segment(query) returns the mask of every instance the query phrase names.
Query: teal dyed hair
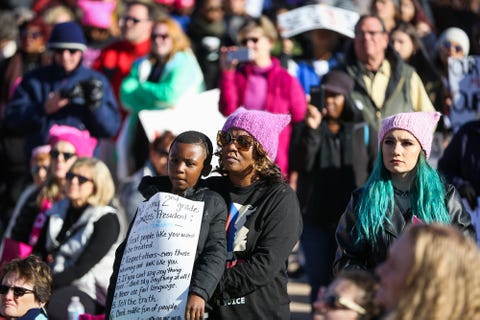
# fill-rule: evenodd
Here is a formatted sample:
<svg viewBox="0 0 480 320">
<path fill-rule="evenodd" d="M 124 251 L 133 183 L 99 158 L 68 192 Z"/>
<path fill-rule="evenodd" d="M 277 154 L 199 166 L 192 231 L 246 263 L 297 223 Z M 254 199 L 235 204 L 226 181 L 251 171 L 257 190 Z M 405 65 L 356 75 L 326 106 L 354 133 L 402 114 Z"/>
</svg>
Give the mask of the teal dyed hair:
<svg viewBox="0 0 480 320">
<path fill-rule="evenodd" d="M 385 224 L 391 221 L 389 217 L 394 207 L 394 194 L 393 185 L 390 178 L 390 174 L 384 166 L 382 152 L 380 149 L 379 153 L 372 172 L 367 181 L 360 197 L 359 202 L 355 209 L 356 217 L 356 232 L 358 235 L 358 241 L 366 240 L 376 246 L 377 234 L 383 234 Z M 416 168 L 416 173 L 410 193 L 411 210 L 413 214 L 426 223 L 438 222 L 447 224 L 451 221 L 444 201 L 446 192 L 444 183 L 436 170 L 427 163 L 424 153 L 421 152 Z"/>
</svg>

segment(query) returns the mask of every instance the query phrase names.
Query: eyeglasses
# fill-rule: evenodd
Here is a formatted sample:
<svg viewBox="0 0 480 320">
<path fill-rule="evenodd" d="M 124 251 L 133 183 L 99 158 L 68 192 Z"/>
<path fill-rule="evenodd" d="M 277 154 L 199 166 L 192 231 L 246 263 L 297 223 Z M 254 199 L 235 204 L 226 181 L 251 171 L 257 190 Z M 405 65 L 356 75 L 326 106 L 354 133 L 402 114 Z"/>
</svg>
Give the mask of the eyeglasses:
<svg viewBox="0 0 480 320">
<path fill-rule="evenodd" d="M 452 42 L 448 41 L 446 41 L 442 43 L 442 45 L 445 49 L 450 50 L 451 50 L 452 47 L 455 51 L 457 53 L 463 52 L 463 50 L 462 46 L 458 45 L 453 45 Z"/>
<path fill-rule="evenodd" d="M 28 38 L 29 37 L 33 39 L 37 39 L 41 37 L 42 35 L 43 34 L 39 31 L 24 31 L 26 32 L 22 32 L 21 36 L 24 37 Z"/>
<path fill-rule="evenodd" d="M 3 295 L 7 294 L 11 288 L 12 291 L 13 289 L 13 293 L 15 297 L 21 297 L 26 294 L 31 293 L 35 293 L 35 291 L 33 290 L 21 287 L 17 287 L 17 286 L 12 287 L 5 285 L 0 285 L 0 294 Z"/>
<path fill-rule="evenodd" d="M 64 52 L 67 51 L 71 54 L 73 55 L 74 54 L 79 51 L 80 51 L 79 49 L 67 48 L 54 48 L 53 50 L 55 54 L 62 54 L 62 56 Z"/>
<path fill-rule="evenodd" d="M 324 297 L 323 300 L 326 306 L 331 309 L 346 309 L 354 311 L 361 315 L 362 315 L 366 314 L 366 310 L 361 306 L 353 301 L 339 296 L 335 294 L 331 294 Z"/>
<path fill-rule="evenodd" d="M 125 22 L 131 21 L 133 24 L 137 24 L 144 21 L 148 21 L 151 19 L 140 19 L 130 16 L 124 16 L 123 18 L 122 16 L 122 21 Z"/>
<path fill-rule="evenodd" d="M 357 30 L 356 32 L 355 30 L 355 35 L 361 37 L 366 37 L 364 36 L 368 35 L 372 37 L 375 37 L 377 35 L 386 33 L 382 30 L 376 31 L 371 31 L 365 30 L 367 31 L 361 30 Z"/>
<path fill-rule="evenodd" d="M 217 136 L 217 144 L 221 147 L 227 146 L 231 144 L 232 143 L 234 143 L 236 148 L 240 151 L 245 151 L 249 150 L 252 146 L 254 142 L 254 138 L 252 136 L 246 135 L 238 135 L 237 137 L 233 137 L 230 132 L 224 131 L 218 131 Z"/>
<path fill-rule="evenodd" d="M 80 185 L 81 185 L 87 182 L 92 182 L 92 179 L 86 177 L 78 174 L 76 174 L 72 172 L 68 172 L 67 171 L 66 176 L 67 181 L 71 182 L 75 177 L 77 178 Z"/>
<path fill-rule="evenodd" d="M 151 34 L 151 40 L 155 40 L 159 38 L 161 38 L 164 42 L 168 37 L 169 39 L 169 35 L 167 34 Z"/>
<path fill-rule="evenodd" d="M 50 166 L 42 165 L 35 165 L 31 167 L 31 173 L 33 174 L 37 174 L 42 170 L 48 171 L 49 167 Z"/>
<path fill-rule="evenodd" d="M 250 40 L 251 41 L 255 44 L 259 41 L 259 38 L 257 37 L 251 37 L 249 38 L 245 38 L 241 40 L 241 44 L 244 46 L 246 46 Z"/>
<path fill-rule="evenodd" d="M 216 12 L 223 11 L 223 7 L 219 6 L 210 6 L 212 7 L 208 7 L 204 10 L 207 12 Z"/>
<path fill-rule="evenodd" d="M 65 161 L 67 161 L 76 155 L 75 153 L 65 152 L 61 152 L 57 150 L 52 150 L 50 153 L 51 157 L 57 159 L 61 153 Z"/>
</svg>

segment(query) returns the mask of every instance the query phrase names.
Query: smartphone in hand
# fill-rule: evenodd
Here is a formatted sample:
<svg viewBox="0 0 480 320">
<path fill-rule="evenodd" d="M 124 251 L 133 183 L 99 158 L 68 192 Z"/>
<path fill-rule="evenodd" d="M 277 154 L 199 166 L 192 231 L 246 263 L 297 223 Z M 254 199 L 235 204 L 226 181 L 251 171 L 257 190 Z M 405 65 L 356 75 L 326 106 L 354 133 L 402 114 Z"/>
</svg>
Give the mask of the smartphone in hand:
<svg viewBox="0 0 480 320">
<path fill-rule="evenodd" d="M 235 50 L 227 52 L 227 54 L 226 59 L 228 63 L 230 63 L 234 60 L 236 60 L 240 63 L 242 63 L 250 61 L 253 59 L 252 53 L 250 49 L 246 47 L 242 47 Z"/>
<path fill-rule="evenodd" d="M 321 111 L 325 106 L 325 95 L 323 87 L 319 85 L 317 86 L 311 86 L 310 89 L 310 104 L 314 105 L 318 109 Z"/>
</svg>

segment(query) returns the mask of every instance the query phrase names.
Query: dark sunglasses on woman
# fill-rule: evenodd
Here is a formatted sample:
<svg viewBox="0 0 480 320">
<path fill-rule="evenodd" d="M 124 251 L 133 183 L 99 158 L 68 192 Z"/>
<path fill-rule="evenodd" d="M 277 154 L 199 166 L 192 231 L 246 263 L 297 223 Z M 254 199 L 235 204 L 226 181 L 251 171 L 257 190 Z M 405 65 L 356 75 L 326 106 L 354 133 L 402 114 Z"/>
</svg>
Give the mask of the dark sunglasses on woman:
<svg viewBox="0 0 480 320">
<path fill-rule="evenodd" d="M 252 146 L 254 142 L 254 138 L 252 136 L 246 135 L 238 135 L 237 137 L 233 137 L 231 133 L 227 131 L 218 131 L 217 136 L 217 144 L 221 147 L 227 146 L 231 144 L 232 143 L 234 143 L 236 148 L 240 151 L 248 151 Z"/>
<path fill-rule="evenodd" d="M 15 297 L 20 297 L 26 294 L 31 293 L 35 293 L 35 291 L 33 290 L 21 287 L 14 286 L 12 287 L 5 285 L 0 285 L 0 294 L 3 295 L 7 294 L 11 288 L 12 291 L 13 289 L 13 293 Z"/>
</svg>

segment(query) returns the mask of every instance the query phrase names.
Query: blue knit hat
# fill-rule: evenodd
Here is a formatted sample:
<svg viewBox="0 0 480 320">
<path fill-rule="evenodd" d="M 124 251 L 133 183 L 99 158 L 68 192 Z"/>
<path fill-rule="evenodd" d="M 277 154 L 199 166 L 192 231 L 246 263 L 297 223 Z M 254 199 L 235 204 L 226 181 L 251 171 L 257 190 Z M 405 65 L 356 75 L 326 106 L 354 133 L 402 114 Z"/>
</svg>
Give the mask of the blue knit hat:
<svg viewBox="0 0 480 320">
<path fill-rule="evenodd" d="M 67 22 L 55 24 L 48 42 L 48 48 L 75 49 L 85 51 L 87 47 L 86 44 L 86 39 L 82 29 L 78 23 L 69 21 L 71 22 Z"/>
</svg>

